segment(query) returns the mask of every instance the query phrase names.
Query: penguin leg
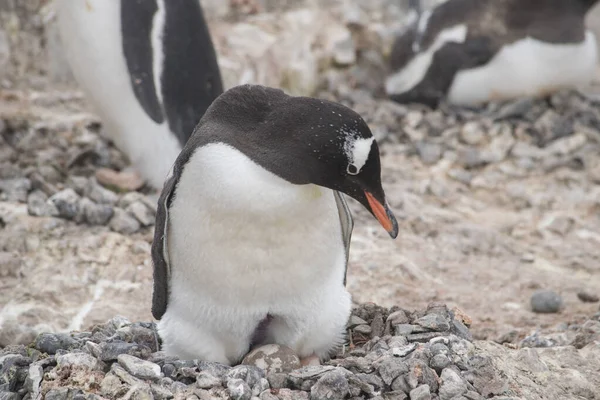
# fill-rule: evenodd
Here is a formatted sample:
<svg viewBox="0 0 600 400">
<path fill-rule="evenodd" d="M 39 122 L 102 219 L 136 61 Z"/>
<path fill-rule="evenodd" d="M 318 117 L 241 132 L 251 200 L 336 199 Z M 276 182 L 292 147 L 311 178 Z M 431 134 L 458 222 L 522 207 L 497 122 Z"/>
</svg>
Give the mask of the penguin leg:
<svg viewBox="0 0 600 400">
<path fill-rule="evenodd" d="M 351 300 L 350 295 L 341 283 L 336 287 L 327 287 L 320 291 L 318 298 L 308 295 L 306 299 L 295 299 L 296 303 L 285 311 L 281 309 L 274 313 L 275 317 L 269 327 L 269 342 L 287 346 L 294 350 L 300 359 L 308 365 L 314 365 L 315 359 L 322 360 L 328 359 L 331 353 L 344 343 L 345 335 L 345 329 L 351 310 Z"/>
</svg>

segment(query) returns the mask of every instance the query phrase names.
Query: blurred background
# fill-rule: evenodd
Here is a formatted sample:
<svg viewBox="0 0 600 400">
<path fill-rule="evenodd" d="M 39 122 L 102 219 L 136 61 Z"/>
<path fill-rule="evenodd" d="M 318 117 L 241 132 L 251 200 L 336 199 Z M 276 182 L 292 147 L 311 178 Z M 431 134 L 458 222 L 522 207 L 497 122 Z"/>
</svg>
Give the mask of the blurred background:
<svg viewBox="0 0 600 400">
<path fill-rule="evenodd" d="M 544 99 L 520 99 L 473 108 L 441 107 L 433 109 L 418 104 L 402 105 L 385 98 L 384 85 L 390 51 L 396 35 L 415 20 L 407 2 L 387 0 L 202 0 L 225 88 L 248 82 L 283 88 L 289 94 L 316 96 L 344 103 L 360 113 L 370 126 L 381 146 L 384 187 L 401 226 L 398 239 L 393 241 L 361 207 L 351 204 L 356 219 L 347 284 L 355 301 L 422 309 L 432 300 L 459 307 L 473 320 L 472 329 L 475 337 L 515 343 L 537 329 L 561 331 L 568 325 L 597 314 L 600 285 L 600 116 L 596 81 L 578 91 L 559 91 Z M 80 330 L 120 314 L 132 320 L 151 320 L 152 267 L 149 252 L 153 233 L 154 203 L 147 189 L 105 179 L 97 173 L 100 168 L 125 169 L 129 161 L 102 132 L 102 124 L 75 81 L 62 50 L 52 0 L 0 0 L 0 347 L 12 343 L 29 343 L 39 331 Z M 530 298 L 538 290 L 553 291 L 559 298 L 560 307 L 551 313 L 535 313 Z M 587 15 L 588 28 L 600 34 L 600 7 L 596 7 Z M 97 219 L 82 217 L 83 204 L 101 205 Z M 425 10 L 441 1 L 421 1 Z"/>
</svg>

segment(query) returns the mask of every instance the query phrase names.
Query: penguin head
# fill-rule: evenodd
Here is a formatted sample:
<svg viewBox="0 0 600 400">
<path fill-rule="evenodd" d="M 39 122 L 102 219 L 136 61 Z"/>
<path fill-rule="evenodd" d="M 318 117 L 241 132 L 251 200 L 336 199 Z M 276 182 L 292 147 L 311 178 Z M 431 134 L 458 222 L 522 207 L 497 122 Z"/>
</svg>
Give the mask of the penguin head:
<svg viewBox="0 0 600 400">
<path fill-rule="evenodd" d="M 381 170 L 378 146 L 367 124 L 356 112 L 338 103 L 313 98 L 288 96 L 283 91 L 256 85 L 244 85 L 230 89 L 214 102 L 199 126 L 211 120 L 219 118 L 222 136 L 219 140 L 228 142 L 264 168 L 293 184 L 314 184 L 344 193 L 361 203 L 380 223 L 394 239 L 398 234 L 398 224 L 387 203 L 381 180 Z"/>
</svg>

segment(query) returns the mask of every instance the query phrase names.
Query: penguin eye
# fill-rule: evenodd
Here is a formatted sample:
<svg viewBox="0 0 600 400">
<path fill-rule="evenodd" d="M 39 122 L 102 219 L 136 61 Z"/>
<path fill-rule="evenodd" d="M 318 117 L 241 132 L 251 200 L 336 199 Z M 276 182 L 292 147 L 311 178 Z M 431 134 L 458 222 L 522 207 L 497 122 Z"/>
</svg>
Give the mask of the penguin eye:
<svg viewBox="0 0 600 400">
<path fill-rule="evenodd" d="M 351 164 L 350 163 L 347 167 L 347 173 L 350 175 L 356 175 L 360 172 L 355 165 Z"/>
</svg>

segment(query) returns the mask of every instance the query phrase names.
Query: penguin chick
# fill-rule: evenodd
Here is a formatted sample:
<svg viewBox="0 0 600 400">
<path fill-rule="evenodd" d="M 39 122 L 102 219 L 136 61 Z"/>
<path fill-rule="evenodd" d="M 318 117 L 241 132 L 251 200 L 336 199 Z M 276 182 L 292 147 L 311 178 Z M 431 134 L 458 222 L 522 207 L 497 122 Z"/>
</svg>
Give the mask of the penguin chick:
<svg viewBox="0 0 600 400">
<path fill-rule="evenodd" d="M 416 22 L 396 38 L 390 57 L 391 72 L 385 83 L 387 93 L 391 99 L 401 103 L 416 102 L 435 107 L 444 99 L 455 105 L 476 106 L 489 101 L 501 101 L 524 97 L 546 96 L 560 89 L 582 87 L 590 83 L 596 71 L 597 59 L 596 37 L 585 25 L 585 15 L 598 0 L 449 0 L 430 10 L 424 11 Z"/>
<path fill-rule="evenodd" d="M 232 88 L 217 98 L 207 111 L 174 164 L 159 199 L 152 253 L 154 268 L 153 312 L 166 354 L 188 359 L 198 359 L 235 365 L 253 347 L 267 343 L 274 343 L 290 347 L 306 362 L 312 358 L 326 359 L 342 342 L 351 307 L 350 295 L 345 287 L 348 251 L 353 222 L 342 193 L 360 202 L 395 239 L 398 232 L 397 221 L 388 207 L 381 183 L 379 151 L 369 127 L 357 113 L 340 104 L 312 98 L 287 96 L 283 91 L 256 85 L 245 85 Z"/>
<path fill-rule="evenodd" d="M 58 0 L 56 5 L 59 31 L 67 60 L 77 81 L 102 121 L 105 132 L 127 156 L 138 174 L 156 189 L 160 189 L 174 161 L 207 108 L 223 90 L 217 58 L 199 0 Z"/>
</svg>

